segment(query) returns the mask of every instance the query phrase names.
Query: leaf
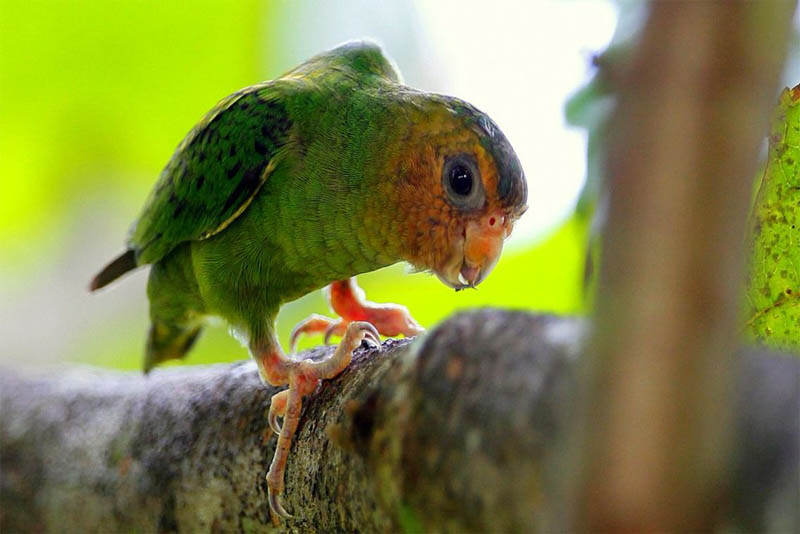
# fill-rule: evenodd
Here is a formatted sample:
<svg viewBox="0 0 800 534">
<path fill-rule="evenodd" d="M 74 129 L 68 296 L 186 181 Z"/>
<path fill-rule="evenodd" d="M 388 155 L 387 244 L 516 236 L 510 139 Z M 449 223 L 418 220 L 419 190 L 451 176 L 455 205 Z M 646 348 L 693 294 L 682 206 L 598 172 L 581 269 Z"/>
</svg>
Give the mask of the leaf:
<svg viewBox="0 0 800 534">
<path fill-rule="evenodd" d="M 769 139 L 768 161 L 751 215 L 751 239 L 752 247 L 749 284 L 747 290 L 747 313 L 746 332 L 756 340 L 770 346 L 785 349 L 800 349 L 800 84 L 792 89 L 784 89 L 772 121 Z"/>
</svg>

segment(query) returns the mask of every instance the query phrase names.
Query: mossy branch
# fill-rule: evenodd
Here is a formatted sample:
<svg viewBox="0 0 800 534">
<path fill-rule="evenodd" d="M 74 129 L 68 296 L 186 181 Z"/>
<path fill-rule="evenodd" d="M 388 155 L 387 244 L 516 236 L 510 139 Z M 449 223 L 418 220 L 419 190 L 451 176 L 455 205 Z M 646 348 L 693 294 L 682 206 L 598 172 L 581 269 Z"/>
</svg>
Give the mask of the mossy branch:
<svg viewBox="0 0 800 534">
<path fill-rule="evenodd" d="M 562 523 L 563 440 L 576 387 L 576 365 L 581 356 L 583 324 L 577 320 L 486 309 L 455 316 L 417 341 L 387 341 L 381 354 L 359 350 L 351 368 L 308 398 L 287 469 L 285 503 L 296 518 L 278 528 L 289 531 L 509 531 L 551 530 Z M 262 386 L 253 363 L 160 369 L 147 376 L 81 367 L 64 368 L 33 377 L 11 372 L 0 373 L 0 462 L 0 529 L 5 532 L 36 531 L 81 532 L 113 531 L 166 532 L 271 531 L 264 480 L 275 443 L 265 420 L 272 389 Z M 742 356 L 738 433 L 738 468 L 730 474 L 732 500 L 728 512 L 731 524 L 751 529 L 800 525 L 797 504 L 800 360 L 774 355 L 750 353 Z M 317 357 L 332 349 L 319 347 L 309 354 Z"/>
</svg>

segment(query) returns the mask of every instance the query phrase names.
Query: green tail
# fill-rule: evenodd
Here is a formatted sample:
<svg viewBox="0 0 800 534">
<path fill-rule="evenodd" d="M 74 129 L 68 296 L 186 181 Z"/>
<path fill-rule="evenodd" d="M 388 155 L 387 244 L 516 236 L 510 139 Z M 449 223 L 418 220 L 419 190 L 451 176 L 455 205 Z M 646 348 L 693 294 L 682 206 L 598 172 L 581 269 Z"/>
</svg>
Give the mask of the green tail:
<svg viewBox="0 0 800 534">
<path fill-rule="evenodd" d="M 144 365 L 144 372 L 148 373 L 153 367 L 167 360 L 183 358 L 196 341 L 202 330 L 202 326 L 184 327 L 161 322 L 154 322 L 151 326 L 147 341 Z"/>
</svg>

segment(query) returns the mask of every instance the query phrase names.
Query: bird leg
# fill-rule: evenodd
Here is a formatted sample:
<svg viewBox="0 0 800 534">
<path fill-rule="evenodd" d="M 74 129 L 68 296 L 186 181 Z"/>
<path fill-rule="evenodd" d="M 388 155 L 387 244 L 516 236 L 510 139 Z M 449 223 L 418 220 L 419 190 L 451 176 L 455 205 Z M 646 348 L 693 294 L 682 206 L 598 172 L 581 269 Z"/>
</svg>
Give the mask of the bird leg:
<svg viewBox="0 0 800 534">
<path fill-rule="evenodd" d="M 289 388 L 274 395 L 271 400 L 268 420 L 271 428 L 279 436 L 270 468 L 267 477 L 267 482 L 270 508 L 275 516 L 283 518 L 291 518 L 290 514 L 283 508 L 280 497 L 284 490 L 284 475 L 291 444 L 299 422 L 303 397 L 313 392 L 321 380 L 335 377 L 349 365 L 353 352 L 364 340 L 380 349 L 379 333 L 372 324 L 361 321 L 348 323 L 341 342 L 332 355 L 321 361 L 290 359 L 282 353 L 277 342 L 269 343 L 270 349 L 259 348 L 259 344 L 250 345 L 256 359 L 262 379 L 274 386 L 289 384 Z M 278 425 L 278 417 L 284 417 L 282 426 Z"/>
<path fill-rule="evenodd" d="M 366 321 L 374 325 L 380 334 L 389 337 L 396 336 L 402 334 L 407 337 L 413 336 L 425 331 L 411 316 L 404 306 L 393 304 L 377 304 L 366 300 L 364 291 L 359 287 L 354 277 L 349 279 L 333 282 L 328 288 L 328 299 L 332 309 L 341 319 L 336 319 L 314 314 L 302 321 L 293 329 L 290 339 L 291 352 L 294 352 L 300 335 L 311 335 L 324 332 L 326 345 L 332 335 L 342 336 L 348 325 L 354 321 Z"/>
</svg>

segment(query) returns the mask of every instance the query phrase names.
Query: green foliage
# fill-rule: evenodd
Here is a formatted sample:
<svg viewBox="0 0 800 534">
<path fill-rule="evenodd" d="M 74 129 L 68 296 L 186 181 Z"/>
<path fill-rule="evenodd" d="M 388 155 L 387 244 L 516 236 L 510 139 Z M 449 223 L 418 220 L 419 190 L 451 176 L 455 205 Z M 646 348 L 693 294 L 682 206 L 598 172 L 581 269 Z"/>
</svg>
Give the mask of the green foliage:
<svg viewBox="0 0 800 534">
<path fill-rule="evenodd" d="M 587 218 L 591 218 L 594 208 L 599 196 L 602 182 L 603 164 L 607 126 L 610 113 L 614 103 L 614 96 L 605 79 L 601 69 L 589 82 L 570 97 L 565 106 L 565 118 L 569 124 L 583 128 L 587 131 L 587 176 L 576 207 L 576 212 Z"/>
<path fill-rule="evenodd" d="M 591 79 L 571 96 L 565 104 L 564 112 L 567 123 L 585 129 L 587 133 L 587 176 L 576 207 L 576 213 L 591 220 L 602 188 L 607 135 L 610 120 L 616 97 L 614 84 L 619 74 L 615 70 L 628 59 L 633 50 L 644 20 L 645 3 L 626 0 L 618 0 L 619 14 L 618 23 L 611 41 L 607 49 L 593 56 L 592 61 L 595 71 Z M 592 241 L 597 241 L 597 236 L 591 235 Z M 592 248 L 596 248 L 596 244 L 592 243 Z"/>
<path fill-rule="evenodd" d="M 37 2 L 0 1 L 0 171 L 0 250 L 15 261 L 1 266 L 14 274 L 42 266 L 43 255 L 52 260 L 60 244 L 68 241 L 68 225 L 79 213 L 87 193 L 98 192 L 105 196 L 124 195 L 134 189 L 139 195 L 138 204 L 184 135 L 220 97 L 260 79 L 258 44 L 263 8 L 253 0 L 222 5 L 212 0 L 201 0 L 190 5 L 179 2 L 116 2 L 107 5 L 93 0 Z"/>
<path fill-rule="evenodd" d="M 747 311 L 746 332 L 758 341 L 777 348 L 797 348 L 800 344 L 800 86 L 783 90 L 770 130 L 768 159 L 752 214 L 752 252 L 749 285 L 747 289 Z"/>
</svg>

